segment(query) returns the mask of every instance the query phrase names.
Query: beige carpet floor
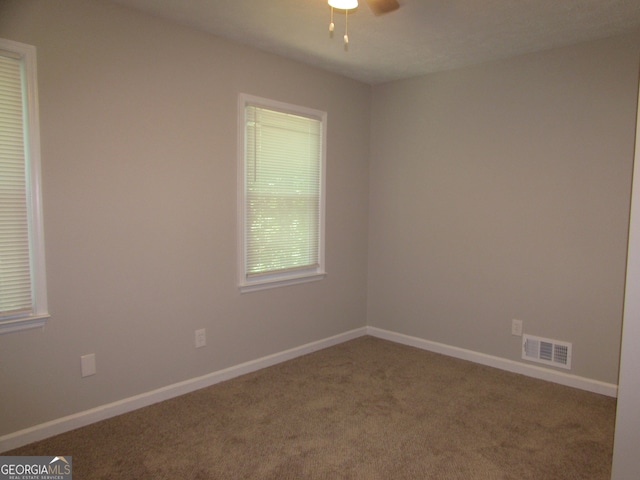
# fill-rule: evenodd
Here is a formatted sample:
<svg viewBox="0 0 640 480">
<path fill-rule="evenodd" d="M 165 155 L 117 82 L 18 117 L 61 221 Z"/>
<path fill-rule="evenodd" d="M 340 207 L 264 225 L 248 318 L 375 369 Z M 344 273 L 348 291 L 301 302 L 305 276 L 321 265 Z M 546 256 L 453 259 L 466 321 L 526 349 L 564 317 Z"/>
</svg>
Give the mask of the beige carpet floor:
<svg viewBox="0 0 640 480">
<path fill-rule="evenodd" d="M 609 479 L 614 433 L 615 399 L 542 381 L 370 337 L 363 337 L 315 353 L 8 452 L 3 455 L 72 455 L 75 479 L 450 479 L 512 479 L 516 480 Z"/>
</svg>

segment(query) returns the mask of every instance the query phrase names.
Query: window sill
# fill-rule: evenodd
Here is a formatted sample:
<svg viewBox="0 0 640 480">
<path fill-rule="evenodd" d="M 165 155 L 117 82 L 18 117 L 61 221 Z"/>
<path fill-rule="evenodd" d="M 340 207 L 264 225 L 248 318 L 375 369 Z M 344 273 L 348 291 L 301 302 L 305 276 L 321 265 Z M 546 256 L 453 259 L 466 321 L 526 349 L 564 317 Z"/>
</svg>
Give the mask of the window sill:
<svg viewBox="0 0 640 480">
<path fill-rule="evenodd" d="M 15 319 L 0 321 L 0 335 L 38 328 L 43 328 L 50 317 L 50 314 L 43 314 L 24 318 Z"/>
<path fill-rule="evenodd" d="M 268 279 L 258 280 L 254 282 L 241 284 L 239 288 L 241 293 L 247 293 L 255 291 L 263 290 L 298 284 L 312 282 L 321 280 L 325 278 L 327 272 L 318 272 L 320 273 L 308 274 L 294 277 L 290 277 L 275 279 Z"/>
</svg>

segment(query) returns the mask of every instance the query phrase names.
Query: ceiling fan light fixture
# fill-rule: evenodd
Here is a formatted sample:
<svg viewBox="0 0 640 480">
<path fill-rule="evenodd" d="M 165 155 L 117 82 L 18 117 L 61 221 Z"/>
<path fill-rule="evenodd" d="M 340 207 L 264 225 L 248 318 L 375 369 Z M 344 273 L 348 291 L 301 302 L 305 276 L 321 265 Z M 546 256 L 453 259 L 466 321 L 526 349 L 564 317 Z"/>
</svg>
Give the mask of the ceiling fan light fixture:
<svg viewBox="0 0 640 480">
<path fill-rule="evenodd" d="M 333 34 L 335 26 L 333 20 L 333 12 L 334 8 L 346 11 L 345 12 L 345 30 L 344 39 L 345 49 L 349 42 L 348 31 L 348 11 L 354 9 L 358 6 L 358 0 L 328 0 L 328 3 L 331 8 L 331 18 L 329 27 L 329 31 Z"/>
<path fill-rule="evenodd" d="M 343 10 L 350 10 L 356 8 L 358 5 L 358 0 L 328 0 L 328 3 L 331 7 Z"/>
</svg>

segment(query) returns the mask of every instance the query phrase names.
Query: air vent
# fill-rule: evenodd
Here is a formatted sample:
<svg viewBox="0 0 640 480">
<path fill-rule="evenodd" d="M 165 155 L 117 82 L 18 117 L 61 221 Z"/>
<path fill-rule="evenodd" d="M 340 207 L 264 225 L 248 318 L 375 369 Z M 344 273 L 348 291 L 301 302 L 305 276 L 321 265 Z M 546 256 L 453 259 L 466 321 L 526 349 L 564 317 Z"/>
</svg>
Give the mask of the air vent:
<svg viewBox="0 0 640 480">
<path fill-rule="evenodd" d="M 572 344 L 570 343 L 528 335 L 524 334 L 523 339 L 522 359 L 528 360 L 549 365 L 566 369 L 571 369 Z"/>
</svg>

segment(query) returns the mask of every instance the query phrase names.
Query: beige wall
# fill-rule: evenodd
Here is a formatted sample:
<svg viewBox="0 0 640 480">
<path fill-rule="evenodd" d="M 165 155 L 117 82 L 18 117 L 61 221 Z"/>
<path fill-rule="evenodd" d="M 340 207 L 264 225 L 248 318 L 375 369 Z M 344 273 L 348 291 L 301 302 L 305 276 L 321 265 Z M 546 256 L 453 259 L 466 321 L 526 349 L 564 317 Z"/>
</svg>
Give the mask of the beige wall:
<svg viewBox="0 0 640 480">
<path fill-rule="evenodd" d="M 0 37 L 36 45 L 38 57 L 45 233 L 51 319 L 45 330 L 0 335 L 0 431 L 1 435 L 364 326 L 366 322 L 366 281 L 370 86 L 228 42 L 106 2 L 87 0 L 3 1 L 0 10 Z M 237 287 L 236 254 L 236 112 L 239 91 L 328 111 L 326 279 L 320 282 L 240 295 Z M 80 355 L 96 353 L 98 375 L 80 379 Z M 194 349 L 194 329 L 207 328 L 207 348 Z"/>
<path fill-rule="evenodd" d="M 97 0 L 4 0 L 0 6 L 0 37 L 36 45 L 38 56 L 46 246 L 51 320 L 45 329 L 0 336 L 0 435 L 95 407 L 367 325 L 519 361 L 520 339 L 510 335 L 510 319 L 523 318 L 526 332 L 574 342 L 574 374 L 616 384 L 622 310 L 640 38 L 637 34 L 531 55 L 492 64 L 372 87 Z M 239 91 L 328 111 L 327 278 L 322 282 L 240 295 L 236 286 L 236 104 Z M 98 374 L 81 380 L 79 356 L 96 352 Z M 208 348 L 193 349 L 194 329 L 206 327 Z"/>
<path fill-rule="evenodd" d="M 523 319 L 525 333 L 573 342 L 573 374 L 601 381 L 617 384 L 638 78 L 640 36 L 636 34 L 529 55 L 505 61 L 378 86 L 373 89 L 371 160 L 368 325 L 508 359 L 520 361 L 521 337 L 511 336 L 511 318 Z"/>
</svg>

